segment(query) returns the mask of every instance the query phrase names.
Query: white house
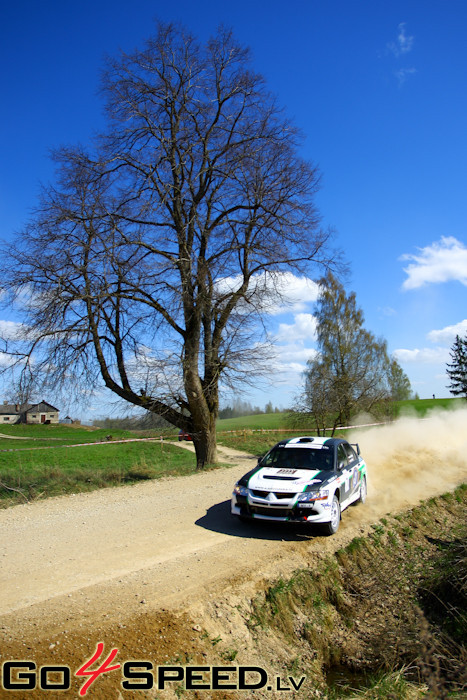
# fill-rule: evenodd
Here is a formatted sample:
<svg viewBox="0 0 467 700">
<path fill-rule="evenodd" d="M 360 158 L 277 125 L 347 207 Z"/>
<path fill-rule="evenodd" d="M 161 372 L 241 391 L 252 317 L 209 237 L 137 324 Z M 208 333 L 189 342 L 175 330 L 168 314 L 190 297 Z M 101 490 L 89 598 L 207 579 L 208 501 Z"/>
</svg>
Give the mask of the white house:
<svg viewBox="0 0 467 700">
<path fill-rule="evenodd" d="M 21 405 L 17 404 L 10 404 L 5 400 L 2 406 L 0 404 L 0 424 L 13 424 L 17 423 L 38 424 L 59 424 L 59 410 L 47 402 L 43 401 L 35 404 L 26 403 Z"/>
</svg>

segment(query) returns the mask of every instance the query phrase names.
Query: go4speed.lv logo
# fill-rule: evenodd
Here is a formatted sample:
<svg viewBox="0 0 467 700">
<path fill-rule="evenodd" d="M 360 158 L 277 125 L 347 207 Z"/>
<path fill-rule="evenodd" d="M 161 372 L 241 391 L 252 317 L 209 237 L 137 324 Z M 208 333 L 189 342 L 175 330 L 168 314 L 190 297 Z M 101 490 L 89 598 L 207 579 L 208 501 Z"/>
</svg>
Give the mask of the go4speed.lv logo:
<svg viewBox="0 0 467 700">
<path fill-rule="evenodd" d="M 296 680 L 290 675 L 286 685 L 279 676 L 269 680 L 267 670 L 257 666 L 179 666 L 171 665 L 155 666 L 149 661 L 128 661 L 122 664 L 114 662 L 119 650 L 115 647 L 101 663 L 98 662 L 104 651 L 104 644 L 99 642 L 93 655 L 74 673 L 75 677 L 84 681 L 79 689 L 79 696 L 84 698 L 93 684 L 100 676 L 121 669 L 122 678 L 121 685 L 122 690 L 152 690 L 155 686 L 162 691 L 174 683 L 183 683 L 186 690 L 229 690 L 248 691 L 264 688 L 268 690 L 291 692 L 299 690 L 304 682 L 306 677 Z M 1 687 L 6 691 L 65 691 L 71 689 L 72 672 L 67 665 L 43 665 L 38 670 L 35 662 L 27 660 L 20 661 L 5 661 L 2 665 Z"/>
</svg>

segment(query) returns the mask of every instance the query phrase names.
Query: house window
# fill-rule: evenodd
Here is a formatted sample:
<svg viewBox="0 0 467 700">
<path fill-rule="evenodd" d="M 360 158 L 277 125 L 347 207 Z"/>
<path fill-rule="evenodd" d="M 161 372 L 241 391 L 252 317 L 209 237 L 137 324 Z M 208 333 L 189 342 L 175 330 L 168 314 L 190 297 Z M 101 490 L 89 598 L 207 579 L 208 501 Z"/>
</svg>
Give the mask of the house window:
<svg viewBox="0 0 467 700">
<path fill-rule="evenodd" d="M 49 414 L 50 418 L 54 418 L 54 414 Z"/>
<path fill-rule="evenodd" d="M 8 417 L 4 417 L 3 420 L 5 421 L 9 421 L 10 418 L 7 416 Z"/>
<path fill-rule="evenodd" d="M 34 414 L 33 416 L 32 414 L 32 418 L 36 418 L 36 414 Z"/>
</svg>

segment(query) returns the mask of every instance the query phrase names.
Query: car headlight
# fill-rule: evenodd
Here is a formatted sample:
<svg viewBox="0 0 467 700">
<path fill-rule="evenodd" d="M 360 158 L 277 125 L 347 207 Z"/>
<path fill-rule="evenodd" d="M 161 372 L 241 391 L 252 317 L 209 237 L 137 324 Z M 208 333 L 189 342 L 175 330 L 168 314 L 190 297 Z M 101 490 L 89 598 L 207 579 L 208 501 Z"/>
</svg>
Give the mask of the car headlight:
<svg viewBox="0 0 467 700">
<path fill-rule="evenodd" d="M 242 496 L 248 496 L 250 490 L 246 487 L 237 483 L 234 488 L 234 494 Z"/>
<path fill-rule="evenodd" d="M 297 502 L 301 502 L 320 501 L 327 500 L 329 495 L 329 491 L 325 490 L 321 491 L 313 491 L 301 493 L 298 497 Z"/>
</svg>

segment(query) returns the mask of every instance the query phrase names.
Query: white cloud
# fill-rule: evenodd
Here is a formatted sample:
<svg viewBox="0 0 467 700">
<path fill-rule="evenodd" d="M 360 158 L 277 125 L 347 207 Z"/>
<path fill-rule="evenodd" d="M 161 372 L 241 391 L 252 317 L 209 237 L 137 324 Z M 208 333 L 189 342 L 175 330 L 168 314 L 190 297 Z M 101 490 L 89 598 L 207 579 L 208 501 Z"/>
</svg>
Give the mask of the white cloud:
<svg viewBox="0 0 467 700">
<path fill-rule="evenodd" d="M 415 289 L 431 283 L 438 283 L 456 280 L 467 286 L 467 248 L 454 237 L 442 237 L 440 241 L 420 249 L 418 254 L 405 254 L 399 259 L 412 261 L 404 270 L 408 276 L 403 285 L 403 289 Z"/>
<path fill-rule="evenodd" d="M 404 23 L 400 23 L 398 29 L 399 30 L 398 37 L 398 44 L 401 54 L 406 53 L 412 50 L 414 39 L 413 35 L 407 36 L 405 32 L 405 28 L 406 24 Z"/>
<path fill-rule="evenodd" d="M 437 345 L 431 348 L 399 349 L 395 350 L 394 354 L 397 360 L 403 364 L 434 365 L 444 365 L 450 361 L 450 348 L 454 340 L 456 335 L 464 336 L 467 331 L 467 319 L 454 325 L 445 327 L 444 329 L 430 331 L 427 335 L 428 340 Z M 438 374 L 435 378 L 439 378 Z"/>
<path fill-rule="evenodd" d="M 317 351 L 308 345 L 316 341 L 316 319 L 311 313 L 296 313 L 293 318 L 293 324 L 281 323 L 278 330 L 270 340 L 274 345 L 275 356 L 274 371 L 275 375 L 282 373 L 288 376 L 286 381 L 290 381 L 290 375 L 295 375 L 295 384 L 299 385 L 302 381 L 301 376 L 306 367 L 307 361 L 316 355 Z"/>
<path fill-rule="evenodd" d="M 12 367 L 14 363 L 14 359 L 9 355 L 2 352 L 0 352 L 0 367 Z"/>
<path fill-rule="evenodd" d="M 22 323 L 4 320 L 0 320 L 0 337 L 6 340 L 12 340 L 18 338 L 20 332 L 24 332 L 24 327 Z"/>
<path fill-rule="evenodd" d="M 439 344 L 451 346 L 457 335 L 464 337 L 467 333 L 467 319 L 464 320 L 454 325 L 448 326 L 442 329 L 429 332 L 427 337 L 431 342 Z"/>
<path fill-rule="evenodd" d="M 394 73 L 398 81 L 399 86 L 403 85 L 408 79 L 411 76 L 417 73 L 416 69 L 412 67 L 413 68 L 402 68 Z"/>
<path fill-rule="evenodd" d="M 296 395 L 301 391 L 303 383 L 303 373 L 306 368 L 306 364 L 308 360 L 316 355 L 316 350 L 293 344 L 287 345 L 275 345 L 275 356 L 271 364 L 271 376 L 268 382 L 276 397 L 273 402 L 280 403 L 277 398 L 277 392 L 285 393 L 284 398 L 286 405 L 293 402 Z"/>
<path fill-rule="evenodd" d="M 283 273 L 281 276 L 280 291 L 289 306 L 280 303 L 269 312 L 275 315 L 282 313 L 284 310 L 301 311 L 306 309 L 307 305 L 316 301 L 320 292 L 320 288 L 318 284 L 312 280 L 306 277 L 298 277 L 290 273 Z"/>
<path fill-rule="evenodd" d="M 289 345 L 275 346 L 276 360 L 281 366 L 294 366 L 295 370 L 298 366 L 302 372 L 304 370 L 307 362 L 310 358 L 315 356 L 317 353 L 316 349 L 302 347 L 298 347 L 294 344 Z"/>
<path fill-rule="evenodd" d="M 403 22 L 398 25 L 398 33 L 396 41 L 388 43 L 388 48 L 397 58 L 411 51 L 413 47 L 414 41 L 414 35 L 406 35 L 406 24 L 407 23 Z"/>
<path fill-rule="evenodd" d="M 299 277 L 290 272 L 281 272 L 279 273 L 263 273 L 253 276 L 249 288 L 249 293 L 254 295 L 257 290 L 259 296 L 266 292 L 267 296 L 262 303 L 262 311 L 270 315 L 278 315 L 286 311 L 293 312 L 306 311 L 307 305 L 317 300 L 319 293 L 319 285 L 308 277 Z M 220 294 L 234 290 L 239 287 L 242 281 L 241 275 L 217 280 L 216 287 Z"/>
<path fill-rule="evenodd" d="M 408 350 L 410 349 L 397 349 L 393 353 L 398 361 L 404 364 L 437 364 L 449 362 L 450 357 L 448 348 L 440 347 L 434 348 L 427 348 Z"/>
<path fill-rule="evenodd" d="M 312 314 L 306 313 L 299 313 L 294 316 L 294 323 L 291 324 L 281 323 L 276 336 L 277 341 L 284 342 L 292 340 L 296 342 L 303 340 L 315 340 L 317 324 L 316 319 Z"/>
</svg>

